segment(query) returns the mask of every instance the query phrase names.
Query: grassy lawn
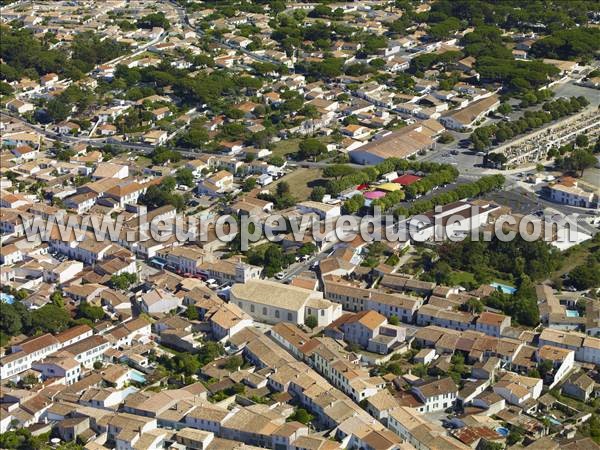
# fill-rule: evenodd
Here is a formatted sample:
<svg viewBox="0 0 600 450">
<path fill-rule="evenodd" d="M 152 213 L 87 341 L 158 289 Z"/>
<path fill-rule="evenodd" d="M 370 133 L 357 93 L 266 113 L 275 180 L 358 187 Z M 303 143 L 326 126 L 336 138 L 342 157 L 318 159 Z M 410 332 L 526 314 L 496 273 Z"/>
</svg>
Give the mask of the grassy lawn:
<svg viewBox="0 0 600 450">
<path fill-rule="evenodd" d="M 144 168 L 148 167 L 152 165 L 152 161 L 150 158 L 143 156 L 138 156 L 136 160 L 137 166 L 140 167 Z"/>
<path fill-rule="evenodd" d="M 182 355 L 186 352 L 181 352 L 173 349 L 169 347 L 164 346 L 159 344 L 158 347 L 163 351 L 167 353 L 173 354 L 174 356 L 177 355 Z"/>
<path fill-rule="evenodd" d="M 274 155 L 285 157 L 285 155 L 296 153 L 299 149 L 299 145 L 303 138 L 292 138 L 290 139 L 284 139 L 275 143 L 272 150 Z M 333 139 L 329 136 L 319 136 L 315 138 L 325 144 L 331 143 Z"/>
<path fill-rule="evenodd" d="M 571 397 L 559 394 L 555 391 L 553 389 L 550 393 L 561 402 L 571 407 L 583 412 L 593 412 L 594 410 L 593 406 L 591 406 L 581 401 Z"/>
<path fill-rule="evenodd" d="M 295 138 L 291 139 L 284 139 L 275 143 L 273 150 L 273 156 L 280 156 L 284 157 L 285 155 L 297 152 L 299 148 L 299 144 L 301 140 L 300 138 Z"/>
<path fill-rule="evenodd" d="M 459 271 L 455 271 L 450 274 L 451 285 L 455 286 L 456 285 L 473 284 L 477 283 L 475 279 L 473 274 L 469 272 Z"/>
<path fill-rule="evenodd" d="M 321 183 L 322 169 L 318 168 L 299 168 L 293 172 L 284 176 L 271 185 L 270 191 L 275 193 L 277 184 L 285 180 L 289 185 L 291 194 L 300 201 L 303 201 L 308 199 L 313 188 Z"/>
</svg>

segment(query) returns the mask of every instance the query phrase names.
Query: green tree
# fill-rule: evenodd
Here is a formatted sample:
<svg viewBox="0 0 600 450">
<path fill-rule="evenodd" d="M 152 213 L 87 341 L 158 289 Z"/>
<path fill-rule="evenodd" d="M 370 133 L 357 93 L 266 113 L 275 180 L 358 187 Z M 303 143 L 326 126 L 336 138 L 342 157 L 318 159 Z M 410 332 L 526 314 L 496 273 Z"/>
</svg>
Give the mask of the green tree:
<svg viewBox="0 0 600 450">
<path fill-rule="evenodd" d="M 326 194 L 326 190 L 324 187 L 320 186 L 315 186 L 317 187 L 314 187 L 310 195 L 310 199 L 314 201 L 322 201 L 323 198 Z"/>
<path fill-rule="evenodd" d="M 562 27 L 549 35 L 535 42 L 531 49 L 532 55 L 539 58 L 565 59 L 570 60 L 581 59 L 586 60 L 592 58 L 595 52 L 600 49 L 600 30 L 586 27 L 565 29 Z"/>
<path fill-rule="evenodd" d="M 32 374 L 26 374 L 20 381 L 21 384 L 28 387 L 35 386 L 39 381 L 38 377 Z"/>
<path fill-rule="evenodd" d="M 253 177 L 250 177 L 245 179 L 242 185 L 242 189 L 244 192 L 248 192 L 255 188 L 257 184 L 257 180 Z"/>
<path fill-rule="evenodd" d="M 442 133 L 439 139 L 439 142 L 445 144 L 449 143 L 454 141 L 454 137 L 451 133 L 447 132 L 443 132 L 445 133 Z"/>
<path fill-rule="evenodd" d="M 31 324 L 33 329 L 45 332 L 58 333 L 67 328 L 70 321 L 70 316 L 66 310 L 53 304 L 47 304 L 31 313 Z"/>
<path fill-rule="evenodd" d="M 512 446 L 513 445 L 517 444 L 519 442 L 523 439 L 523 436 L 518 431 L 514 430 L 509 433 L 509 434 L 506 441 L 508 445 Z"/>
<path fill-rule="evenodd" d="M 139 19 L 137 23 L 138 27 L 143 28 L 147 28 L 151 29 L 156 27 L 160 27 L 166 30 L 170 29 L 170 23 L 163 12 L 158 12 L 156 13 L 152 13 L 145 16 Z"/>
<path fill-rule="evenodd" d="M 64 299 L 62 294 L 60 291 L 56 291 L 51 294 L 50 299 L 53 304 L 59 307 L 64 307 Z"/>
<path fill-rule="evenodd" d="M 420 363 L 417 363 L 411 370 L 412 374 L 420 378 L 426 377 L 427 373 L 427 369 L 424 364 Z"/>
<path fill-rule="evenodd" d="M 113 275 L 110 280 L 109 283 L 113 288 L 122 290 L 126 290 L 133 284 L 137 282 L 137 274 L 123 273 L 119 275 Z"/>
<path fill-rule="evenodd" d="M 223 346 L 219 343 L 211 341 L 208 341 L 201 347 L 198 353 L 198 357 L 201 364 L 205 365 L 213 361 L 217 358 L 225 353 Z"/>
<path fill-rule="evenodd" d="M 501 103 L 497 109 L 497 110 L 500 114 L 507 115 L 511 113 L 512 112 L 512 108 L 510 104 L 506 102 L 502 102 L 504 103 Z"/>
<path fill-rule="evenodd" d="M 234 372 L 238 370 L 242 366 L 244 362 L 242 358 L 239 356 L 235 355 L 229 358 L 228 358 L 226 362 L 223 366 L 223 368 L 231 372 Z"/>
<path fill-rule="evenodd" d="M 402 375 L 404 371 L 403 370 L 400 364 L 396 362 L 391 362 L 387 364 L 386 365 L 384 370 L 388 373 L 391 373 L 395 375 Z"/>
<path fill-rule="evenodd" d="M 588 136 L 584 134 L 579 134 L 581 135 L 577 135 L 575 142 L 576 146 L 581 148 L 582 147 L 587 147 L 589 144 L 589 140 Z"/>
<path fill-rule="evenodd" d="M 197 308 L 193 305 L 188 305 L 187 309 L 186 310 L 186 317 L 190 320 L 194 321 L 199 319 L 199 316 Z"/>
<path fill-rule="evenodd" d="M 313 255 L 318 250 L 315 244 L 311 242 L 307 242 L 302 245 L 297 252 L 299 256 Z"/>
<path fill-rule="evenodd" d="M 314 420 L 314 416 L 309 413 L 306 409 L 302 408 L 296 408 L 296 409 L 292 415 L 286 420 L 291 421 L 296 421 L 301 423 L 305 425 L 307 425 Z"/>
<path fill-rule="evenodd" d="M 104 318 L 105 314 L 103 308 L 98 306 L 94 306 L 85 301 L 80 303 L 78 309 L 79 317 L 91 320 L 92 322 L 96 322 Z"/>
<path fill-rule="evenodd" d="M 195 184 L 194 177 L 192 170 L 183 166 L 182 168 L 178 169 L 175 176 L 178 184 L 187 186 L 192 188 Z"/>
<path fill-rule="evenodd" d="M 478 448 L 480 450 L 501 450 L 505 449 L 503 444 L 499 442 L 494 442 L 481 439 L 480 444 L 479 443 Z"/>
<path fill-rule="evenodd" d="M 323 170 L 323 176 L 329 178 L 334 178 L 338 179 L 344 176 L 352 174 L 357 172 L 357 169 L 345 164 L 335 164 L 327 166 Z"/>
<path fill-rule="evenodd" d="M 180 153 L 176 151 L 168 149 L 169 148 L 159 146 L 154 149 L 150 155 L 152 160 L 153 164 L 160 165 L 165 163 L 170 162 L 174 163 L 180 161 L 181 157 Z"/>
<path fill-rule="evenodd" d="M 4 333 L 10 336 L 16 335 L 22 332 L 23 325 L 21 321 L 21 317 L 12 305 L 8 304 L 2 304 L 2 314 L 0 314 L 0 330 Z"/>
<path fill-rule="evenodd" d="M 399 325 L 400 321 L 398 317 L 399 316 L 393 315 L 388 319 L 389 324 L 396 326 Z"/>
<path fill-rule="evenodd" d="M 580 172 L 579 176 L 583 176 L 585 169 L 592 167 L 598 162 L 595 157 L 592 153 L 585 149 L 577 149 L 568 157 L 564 159 L 563 166 L 565 170 L 576 171 Z"/>
<path fill-rule="evenodd" d="M 71 111 L 70 110 L 69 105 L 60 99 L 53 99 L 48 102 L 46 109 L 47 113 L 53 121 L 58 122 L 63 121 L 67 118 Z"/>
<path fill-rule="evenodd" d="M 465 304 L 461 305 L 462 309 L 469 312 L 477 314 L 479 314 L 483 312 L 484 306 L 483 304 L 480 300 L 472 298 L 468 300 Z"/>
<path fill-rule="evenodd" d="M 316 157 L 326 152 L 327 150 L 325 144 L 316 139 L 312 138 L 308 138 L 300 142 L 299 146 L 299 150 L 298 154 L 301 159 L 307 159 Z"/>
<path fill-rule="evenodd" d="M 276 192 L 278 196 L 282 196 L 286 195 L 290 193 L 290 189 L 289 184 L 285 181 L 281 181 L 281 182 L 277 184 L 276 191 Z"/>
<path fill-rule="evenodd" d="M 512 316 L 521 324 L 529 326 L 537 326 L 540 320 L 537 302 L 537 297 L 535 292 L 535 288 L 531 280 L 527 275 L 523 275 L 519 286 L 516 293 L 513 298 L 514 302 Z"/>
<path fill-rule="evenodd" d="M 0 81 L 0 95 L 4 96 L 5 95 L 11 95 L 14 91 L 14 90 L 11 85 L 4 81 Z"/>
<path fill-rule="evenodd" d="M 354 214 L 360 211 L 360 209 L 364 206 L 365 202 L 364 196 L 360 195 L 361 194 L 356 194 L 344 202 L 342 208 L 345 214 Z"/>
<path fill-rule="evenodd" d="M 277 167 L 280 167 L 284 165 L 286 163 L 285 162 L 284 158 L 278 155 L 274 155 L 269 158 L 268 163 Z"/>
<path fill-rule="evenodd" d="M 202 148 L 209 139 L 208 131 L 204 128 L 200 126 L 193 126 L 185 133 L 181 137 L 178 141 L 178 144 L 183 147 L 190 148 Z"/>
<path fill-rule="evenodd" d="M 304 322 L 305 325 L 310 328 L 313 329 L 318 326 L 318 320 L 316 316 L 312 315 L 307 315 Z"/>
<path fill-rule="evenodd" d="M 553 370 L 553 365 L 552 361 L 548 360 L 541 360 L 543 361 L 539 362 L 537 368 L 541 376 L 541 378 L 543 378 Z"/>
<path fill-rule="evenodd" d="M 569 273 L 568 282 L 570 284 L 578 289 L 583 290 L 598 287 L 600 286 L 600 263 L 590 258 L 586 264 L 583 264 L 576 267 Z"/>
<path fill-rule="evenodd" d="M 393 85 L 398 89 L 403 92 L 409 92 L 414 88 L 415 84 L 415 79 L 411 75 L 407 73 L 401 72 L 396 77 L 393 82 Z"/>
</svg>

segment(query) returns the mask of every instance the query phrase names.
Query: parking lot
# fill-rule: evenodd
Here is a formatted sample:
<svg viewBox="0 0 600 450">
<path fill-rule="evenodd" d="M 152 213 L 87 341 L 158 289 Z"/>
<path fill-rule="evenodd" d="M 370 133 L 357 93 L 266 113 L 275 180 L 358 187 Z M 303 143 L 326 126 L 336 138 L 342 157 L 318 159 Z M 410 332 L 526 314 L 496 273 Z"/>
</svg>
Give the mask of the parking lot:
<svg viewBox="0 0 600 450">
<path fill-rule="evenodd" d="M 506 190 L 504 191 L 499 191 L 488 194 L 485 198 L 501 205 L 509 207 L 513 213 L 526 215 L 528 214 L 532 214 L 543 208 L 543 205 L 534 193 L 523 191 L 525 190 Z"/>
</svg>

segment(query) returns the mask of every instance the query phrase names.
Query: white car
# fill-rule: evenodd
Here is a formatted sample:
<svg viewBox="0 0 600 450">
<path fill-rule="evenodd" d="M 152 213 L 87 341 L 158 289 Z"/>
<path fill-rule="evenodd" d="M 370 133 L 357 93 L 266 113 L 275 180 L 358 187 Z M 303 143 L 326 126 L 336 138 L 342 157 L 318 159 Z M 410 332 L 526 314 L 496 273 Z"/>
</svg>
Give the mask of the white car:
<svg viewBox="0 0 600 450">
<path fill-rule="evenodd" d="M 277 280 L 281 280 L 285 277 L 285 273 L 283 272 L 278 272 L 275 276 L 275 277 Z"/>
</svg>

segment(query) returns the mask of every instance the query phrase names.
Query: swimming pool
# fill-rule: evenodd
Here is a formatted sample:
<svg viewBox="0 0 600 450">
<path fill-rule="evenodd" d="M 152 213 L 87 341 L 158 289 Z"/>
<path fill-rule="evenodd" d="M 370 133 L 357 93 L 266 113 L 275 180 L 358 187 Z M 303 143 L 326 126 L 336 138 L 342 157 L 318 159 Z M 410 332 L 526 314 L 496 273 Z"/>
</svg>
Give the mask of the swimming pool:
<svg viewBox="0 0 600 450">
<path fill-rule="evenodd" d="M 0 302 L 8 304 L 13 304 L 15 299 L 16 298 L 12 295 L 1 292 L 0 295 Z"/>
<path fill-rule="evenodd" d="M 131 370 L 129 374 L 129 378 L 133 381 L 135 381 L 141 383 L 145 383 L 146 381 L 146 377 L 143 373 L 136 370 Z"/>
<path fill-rule="evenodd" d="M 495 282 L 490 284 L 490 286 L 496 289 L 500 289 L 503 293 L 512 295 L 513 294 L 517 291 L 517 288 L 507 285 Z"/>
<path fill-rule="evenodd" d="M 507 428 L 503 427 L 497 427 L 495 431 L 499 434 L 504 437 L 508 436 L 509 432 L 509 431 Z"/>
<path fill-rule="evenodd" d="M 569 317 L 580 317 L 579 312 L 576 310 L 572 310 L 566 309 L 565 312 L 566 316 Z"/>
<path fill-rule="evenodd" d="M 544 417 L 554 425 L 560 426 L 561 424 L 561 422 L 554 418 L 550 416 L 546 416 Z"/>
</svg>

